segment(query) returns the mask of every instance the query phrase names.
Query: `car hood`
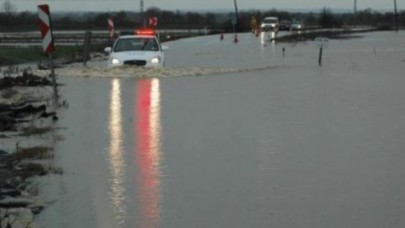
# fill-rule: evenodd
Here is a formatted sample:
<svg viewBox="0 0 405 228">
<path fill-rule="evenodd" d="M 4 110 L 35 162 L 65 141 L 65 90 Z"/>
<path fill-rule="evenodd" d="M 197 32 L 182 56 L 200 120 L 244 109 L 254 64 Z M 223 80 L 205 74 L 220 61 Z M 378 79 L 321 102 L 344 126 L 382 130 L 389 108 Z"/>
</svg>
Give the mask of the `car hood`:
<svg viewBox="0 0 405 228">
<path fill-rule="evenodd" d="M 162 56 L 162 54 L 161 52 L 153 51 L 129 51 L 125 52 L 113 52 L 110 57 L 119 59 L 123 61 L 128 60 L 149 60 L 157 56 Z"/>
</svg>

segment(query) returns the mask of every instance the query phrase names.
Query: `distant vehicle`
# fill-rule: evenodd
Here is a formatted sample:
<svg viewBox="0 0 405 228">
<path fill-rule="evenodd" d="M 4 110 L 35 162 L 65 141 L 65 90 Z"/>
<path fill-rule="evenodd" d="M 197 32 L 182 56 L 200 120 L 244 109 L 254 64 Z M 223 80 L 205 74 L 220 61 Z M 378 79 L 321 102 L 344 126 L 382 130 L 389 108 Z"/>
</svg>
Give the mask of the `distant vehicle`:
<svg viewBox="0 0 405 228">
<path fill-rule="evenodd" d="M 289 20 L 281 20 L 279 24 L 279 30 L 282 31 L 289 31 L 291 28 L 291 21 Z"/>
<path fill-rule="evenodd" d="M 276 31 L 276 33 L 279 29 L 279 19 L 276 17 L 265 17 L 262 22 L 261 25 L 261 30 L 264 31 Z"/>
<path fill-rule="evenodd" d="M 294 31 L 299 31 L 304 30 L 304 23 L 301 21 L 293 21 L 291 25 L 291 30 Z"/>
<path fill-rule="evenodd" d="M 117 38 L 112 47 L 105 48 L 105 52 L 109 53 L 108 67 L 111 67 L 127 65 L 139 66 L 152 67 L 160 67 L 164 66 L 165 60 L 165 55 L 164 51 L 169 48 L 165 46 L 161 46 L 153 30 L 136 30 L 134 35 L 122 35 Z"/>
</svg>

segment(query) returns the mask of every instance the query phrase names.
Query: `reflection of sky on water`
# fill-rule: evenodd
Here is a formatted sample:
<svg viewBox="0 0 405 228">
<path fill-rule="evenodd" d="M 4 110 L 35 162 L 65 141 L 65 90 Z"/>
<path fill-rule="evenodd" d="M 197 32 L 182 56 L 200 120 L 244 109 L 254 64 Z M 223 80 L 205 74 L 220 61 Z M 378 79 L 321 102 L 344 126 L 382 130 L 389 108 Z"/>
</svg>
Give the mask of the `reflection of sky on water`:
<svg viewBox="0 0 405 228">
<path fill-rule="evenodd" d="M 110 186 L 110 193 L 113 205 L 113 209 L 117 220 L 120 225 L 125 221 L 126 217 L 126 207 L 125 203 L 126 195 L 126 190 L 124 185 L 125 173 L 125 163 L 123 157 L 123 145 L 122 131 L 123 133 L 122 124 L 122 115 L 121 84 L 120 79 L 115 78 L 111 81 L 112 85 L 110 95 L 110 110 L 109 127 L 110 137 L 109 158 L 111 175 Z"/>
<path fill-rule="evenodd" d="M 141 205 L 139 206 L 141 217 L 139 223 L 141 227 L 149 227 L 153 228 L 159 226 L 160 218 L 160 203 L 161 199 L 160 186 L 160 159 L 161 155 L 160 146 L 160 135 L 161 131 L 160 114 L 160 81 L 157 79 L 136 80 L 136 104 L 135 108 L 136 116 L 135 126 L 136 132 L 136 140 L 135 155 L 137 171 L 136 182 L 137 198 Z"/>
</svg>

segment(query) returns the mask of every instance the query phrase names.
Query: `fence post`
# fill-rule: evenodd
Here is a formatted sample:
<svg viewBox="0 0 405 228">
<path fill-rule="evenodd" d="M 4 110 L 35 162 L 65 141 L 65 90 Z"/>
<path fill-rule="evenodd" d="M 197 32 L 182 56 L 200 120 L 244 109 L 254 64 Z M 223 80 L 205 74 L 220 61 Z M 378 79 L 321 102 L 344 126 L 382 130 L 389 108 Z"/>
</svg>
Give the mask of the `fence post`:
<svg viewBox="0 0 405 228">
<path fill-rule="evenodd" d="M 319 47 L 319 55 L 318 62 L 319 66 L 322 66 L 322 61 L 323 49 L 327 47 L 328 45 L 328 38 L 322 37 L 316 37 L 314 41 L 315 41 L 315 42 Z"/>
<path fill-rule="evenodd" d="M 322 58 L 323 48 L 323 44 L 321 44 L 319 52 L 319 61 L 318 59 L 319 66 L 322 66 Z"/>
</svg>

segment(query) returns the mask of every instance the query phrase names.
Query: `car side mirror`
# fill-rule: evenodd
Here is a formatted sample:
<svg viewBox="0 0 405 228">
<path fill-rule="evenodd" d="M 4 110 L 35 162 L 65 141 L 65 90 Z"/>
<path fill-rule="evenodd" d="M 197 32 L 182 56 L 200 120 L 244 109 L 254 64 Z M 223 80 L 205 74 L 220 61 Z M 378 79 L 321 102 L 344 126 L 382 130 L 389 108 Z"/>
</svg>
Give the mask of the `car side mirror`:
<svg viewBox="0 0 405 228">
<path fill-rule="evenodd" d="M 105 52 L 109 54 L 110 53 L 112 52 L 112 48 L 110 47 L 106 47 L 104 50 Z"/>
<path fill-rule="evenodd" d="M 162 45 L 162 51 L 166 51 L 169 50 L 169 47 L 164 45 Z"/>
</svg>

